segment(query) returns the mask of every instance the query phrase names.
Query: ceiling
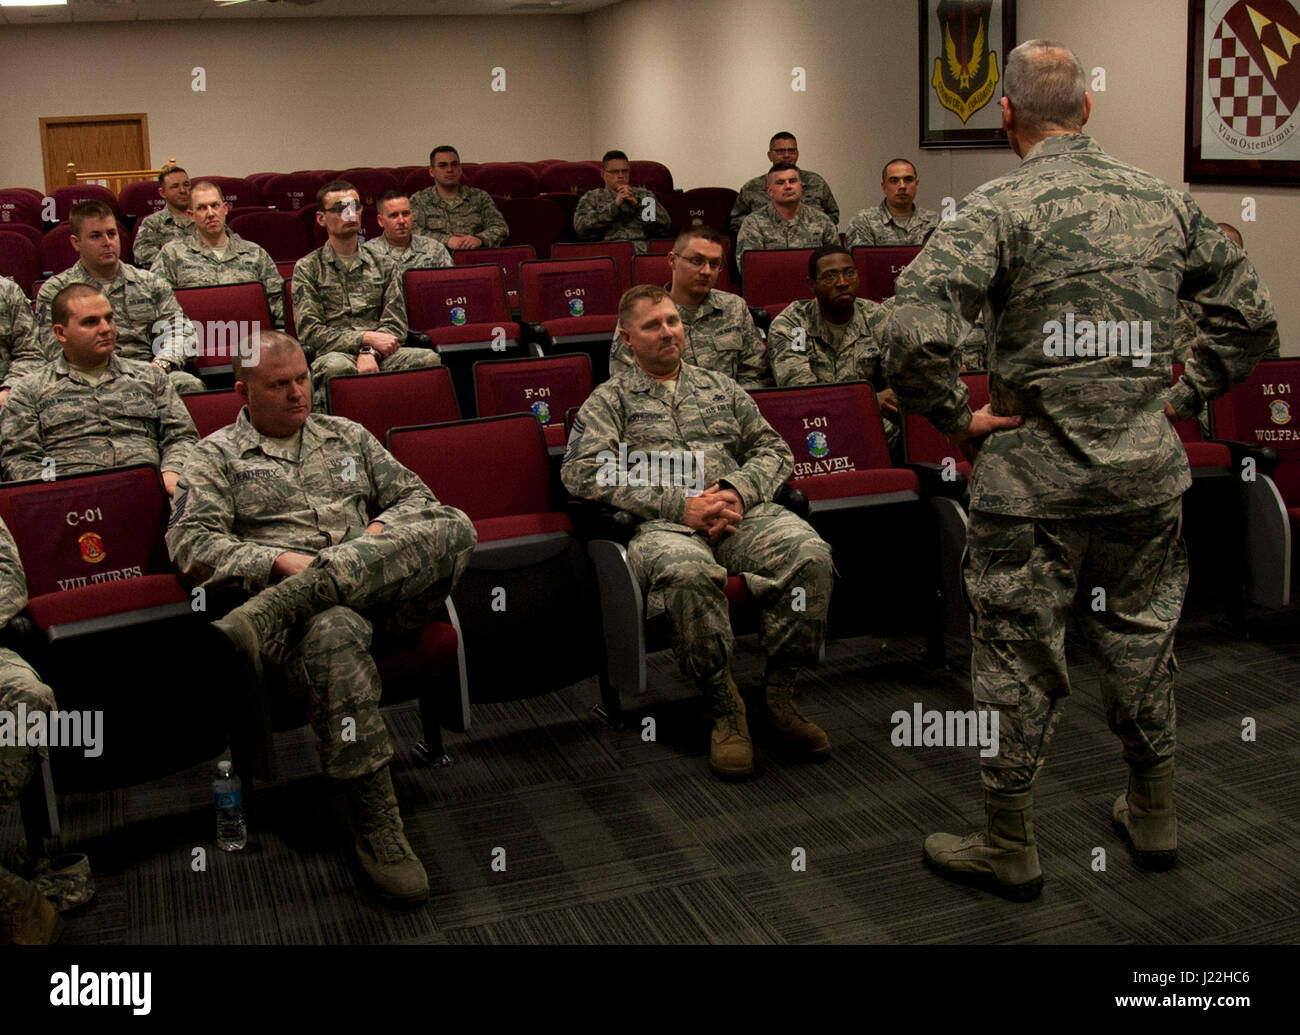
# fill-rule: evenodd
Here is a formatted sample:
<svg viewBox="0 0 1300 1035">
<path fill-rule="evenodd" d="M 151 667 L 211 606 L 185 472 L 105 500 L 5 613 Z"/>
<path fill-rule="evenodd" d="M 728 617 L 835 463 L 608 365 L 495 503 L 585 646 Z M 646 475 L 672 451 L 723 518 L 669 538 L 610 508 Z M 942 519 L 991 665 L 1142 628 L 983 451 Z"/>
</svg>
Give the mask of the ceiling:
<svg viewBox="0 0 1300 1035">
<path fill-rule="evenodd" d="M 574 15 L 613 5 L 620 0 L 323 0 L 307 5 L 294 4 L 294 0 L 274 0 L 270 2 L 248 2 L 224 7 L 215 0 L 70 0 L 67 6 L 52 7 L 0 8 L 0 25 L 32 25 L 76 22 L 270 18 L 307 18 L 397 16 L 442 16 L 552 14 Z"/>
</svg>

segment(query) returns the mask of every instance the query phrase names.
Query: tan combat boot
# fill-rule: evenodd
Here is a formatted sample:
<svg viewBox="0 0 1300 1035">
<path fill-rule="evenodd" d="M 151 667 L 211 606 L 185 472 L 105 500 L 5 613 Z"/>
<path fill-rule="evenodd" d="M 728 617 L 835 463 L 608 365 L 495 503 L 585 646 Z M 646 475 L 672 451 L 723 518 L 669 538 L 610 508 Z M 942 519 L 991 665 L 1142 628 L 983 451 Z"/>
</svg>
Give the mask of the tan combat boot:
<svg viewBox="0 0 1300 1035">
<path fill-rule="evenodd" d="M 752 776 L 754 770 L 752 744 L 746 719 L 745 706 L 732 676 L 728 669 L 723 680 L 715 680 L 705 688 L 710 697 L 713 720 L 709 758 L 709 766 L 717 776 L 727 779 L 740 779 Z"/>
<path fill-rule="evenodd" d="M 1143 767 L 1130 766 L 1129 790 L 1118 797 L 1113 808 L 1113 819 L 1118 833 L 1131 844 L 1135 861 L 1142 868 L 1152 870 L 1166 870 L 1173 867 L 1177 860 L 1177 824 L 1173 793 L 1174 759 L 1169 758 L 1153 766 Z"/>
<path fill-rule="evenodd" d="M 929 835 L 924 844 L 924 861 L 932 870 L 951 880 L 987 890 L 1013 901 L 1024 902 L 1039 897 L 1043 883 L 1034 834 L 1032 790 L 1016 794 L 986 792 L 987 831 L 962 837 L 941 833 Z"/>
<path fill-rule="evenodd" d="M 798 666 L 769 666 L 764 682 L 770 732 L 776 748 L 789 756 L 819 761 L 829 757 L 830 749 L 829 738 L 821 728 L 803 716 L 794 703 L 796 679 L 801 670 Z"/>
<path fill-rule="evenodd" d="M 389 769 L 386 765 L 378 771 L 346 782 L 345 790 L 354 840 L 354 850 L 361 868 L 383 900 L 393 904 L 412 905 L 425 901 L 430 896 L 427 873 L 406 838 Z"/>
<path fill-rule="evenodd" d="M 221 632 L 241 654 L 250 659 L 260 657 L 264 644 L 297 622 L 321 612 L 339 603 L 336 581 L 322 568 L 310 567 L 261 591 L 244 604 L 232 610 L 223 618 L 212 623 L 213 628 Z"/>
<path fill-rule="evenodd" d="M 64 925 L 59 913 L 40 893 L 35 884 L 24 880 L 0 866 L 0 944 L 29 945 L 53 944 L 61 937 Z"/>
</svg>

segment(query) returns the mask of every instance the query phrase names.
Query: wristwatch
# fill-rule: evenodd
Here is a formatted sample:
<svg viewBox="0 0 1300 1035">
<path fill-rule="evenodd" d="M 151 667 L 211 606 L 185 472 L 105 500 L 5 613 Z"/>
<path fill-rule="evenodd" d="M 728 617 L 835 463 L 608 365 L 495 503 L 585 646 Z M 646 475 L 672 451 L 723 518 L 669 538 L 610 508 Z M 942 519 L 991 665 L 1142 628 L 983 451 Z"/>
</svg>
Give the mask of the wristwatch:
<svg viewBox="0 0 1300 1035">
<path fill-rule="evenodd" d="M 361 345 L 358 351 L 359 355 L 377 355 L 376 351 L 372 346 L 366 345 Z"/>
<path fill-rule="evenodd" d="M 169 374 L 177 368 L 177 364 L 161 358 L 155 358 L 153 361 L 155 365 L 161 368 L 165 373 Z"/>
</svg>

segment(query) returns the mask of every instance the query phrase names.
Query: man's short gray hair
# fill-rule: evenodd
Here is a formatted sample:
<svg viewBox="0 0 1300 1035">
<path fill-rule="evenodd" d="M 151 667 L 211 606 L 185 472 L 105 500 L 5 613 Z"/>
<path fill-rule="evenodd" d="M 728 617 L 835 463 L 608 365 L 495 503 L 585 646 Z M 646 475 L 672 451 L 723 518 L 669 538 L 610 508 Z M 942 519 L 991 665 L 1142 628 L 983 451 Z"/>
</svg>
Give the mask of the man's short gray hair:
<svg viewBox="0 0 1300 1035">
<path fill-rule="evenodd" d="M 1072 131 L 1082 130 L 1086 87 L 1084 71 L 1072 52 L 1062 44 L 1037 39 L 1020 43 L 1007 57 L 1004 78 L 1004 94 L 1008 98 L 1022 128 L 1029 131 L 1056 128 Z"/>
</svg>

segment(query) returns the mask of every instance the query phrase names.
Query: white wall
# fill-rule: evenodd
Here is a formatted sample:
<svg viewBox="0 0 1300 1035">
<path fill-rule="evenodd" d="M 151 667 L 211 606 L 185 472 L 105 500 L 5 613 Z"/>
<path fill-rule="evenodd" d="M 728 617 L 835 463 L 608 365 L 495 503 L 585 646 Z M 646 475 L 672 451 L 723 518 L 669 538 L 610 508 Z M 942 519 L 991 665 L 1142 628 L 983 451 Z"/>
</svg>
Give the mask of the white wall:
<svg viewBox="0 0 1300 1035">
<path fill-rule="evenodd" d="M 326 19 L 274 19 L 14 27 L 0 31 L 0 65 L 5 83 L 5 104 L 0 109 L 0 184 L 43 187 L 38 117 L 143 111 L 148 113 L 152 161 L 157 165 L 173 155 L 195 175 L 240 175 L 260 171 L 426 163 L 432 145 L 452 142 L 466 161 L 589 157 L 587 47 L 581 19 L 574 17 Z M 206 69 L 206 92 L 191 90 L 191 68 Z M 491 68 L 506 69 L 505 92 L 491 91 Z"/>
</svg>

